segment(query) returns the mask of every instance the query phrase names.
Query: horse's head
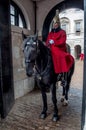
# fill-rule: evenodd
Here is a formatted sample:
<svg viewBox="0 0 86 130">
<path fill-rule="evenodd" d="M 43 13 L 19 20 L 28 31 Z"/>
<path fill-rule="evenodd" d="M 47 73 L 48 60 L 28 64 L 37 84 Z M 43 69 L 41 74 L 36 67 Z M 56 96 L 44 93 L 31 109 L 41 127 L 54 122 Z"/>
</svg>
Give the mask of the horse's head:
<svg viewBox="0 0 86 130">
<path fill-rule="evenodd" d="M 26 73 L 28 76 L 32 76 L 34 73 L 34 69 L 35 61 L 37 54 L 37 38 L 35 35 L 31 36 L 30 36 L 25 39 L 23 43 L 24 49 L 23 47 L 25 60 L 26 69 Z"/>
</svg>

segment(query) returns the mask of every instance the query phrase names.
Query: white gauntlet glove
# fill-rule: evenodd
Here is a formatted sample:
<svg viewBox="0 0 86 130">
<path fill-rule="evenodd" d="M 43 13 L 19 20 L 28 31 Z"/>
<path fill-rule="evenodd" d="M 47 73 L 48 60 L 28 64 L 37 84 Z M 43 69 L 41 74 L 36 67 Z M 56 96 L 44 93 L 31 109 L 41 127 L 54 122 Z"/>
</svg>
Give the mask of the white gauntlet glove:
<svg viewBox="0 0 86 130">
<path fill-rule="evenodd" d="M 54 44 L 54 40 L 50 39 L 49 42 L 49 44 Z"/>
</svg>

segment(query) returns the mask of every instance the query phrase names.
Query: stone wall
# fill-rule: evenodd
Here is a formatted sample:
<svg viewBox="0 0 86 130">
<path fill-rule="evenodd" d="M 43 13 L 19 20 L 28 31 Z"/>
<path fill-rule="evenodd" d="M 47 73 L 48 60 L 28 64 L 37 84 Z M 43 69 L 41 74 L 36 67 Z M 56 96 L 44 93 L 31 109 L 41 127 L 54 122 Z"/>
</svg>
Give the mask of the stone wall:
<svg viewBox="0 0 86 130">
<path fill-rule="evenodd" d="M 29 92 L 33 90 L 34 86 L 34 79 L 33 77 L 29 78 L 26 76 L 26 72 L 25 68 L 24 57 L 22 49 L 22 45 L 23 41 L 22 36 L 22 29 L 18 27 L 14 26 L 11 27 L 12 41 L 12 46 L 13 62 L 13 71 L 14 87 L 14 91 L 15 99 L 24 95 Z M 25 29 L 23 29 L 24 33 L 27 35 L 31 34 L 31 32 Z"/>
</svg>

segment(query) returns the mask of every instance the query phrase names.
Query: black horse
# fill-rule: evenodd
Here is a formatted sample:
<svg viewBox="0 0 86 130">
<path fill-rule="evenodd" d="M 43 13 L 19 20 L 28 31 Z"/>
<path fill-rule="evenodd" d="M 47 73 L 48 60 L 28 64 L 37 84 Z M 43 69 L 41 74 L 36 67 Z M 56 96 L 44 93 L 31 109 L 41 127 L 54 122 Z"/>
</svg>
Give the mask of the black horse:
<svg viewBox="0 0 86 130">
<path fill-rule="evenodd" d="M 66 76 L 66 83 L 64 82 L 63 84 L 62 79 L 63 77 L 56 74 L 55 75 L 52 59 L 50 49 L 44 45 L 42 41 L 36 39 L 38 38 L 35 35 L 31 36 L 30 36 L 25 39 L 23 43 L 23 47 L 25 59 L 26 70 L 26 74 L 29 76 L 30 76 L 34 75 L 36 79 L 37 83 L 40 88 L 42 96 L 43 102 L 43 109 L 40 116 L 42 119 L 46 118 L 47 114 L 47 97 L 46 92 L 50 89 L 52 93 L 52 99 L 54 107 L 53 121 L 57 121 L 59 119 L 58 112 L 57 102 L 56 95 L 56 82 L 60 81 L 62 82 L 63 90 L 62 97 L 64 97 L 60 100 L 63 101 L 66 106 L 68 102 L 68 92 L 71 80 L 72 74 L 73 76 L 74 68 L 74 63 L 68 73 L 64 74 L 64 80 Z"/>
</svg>

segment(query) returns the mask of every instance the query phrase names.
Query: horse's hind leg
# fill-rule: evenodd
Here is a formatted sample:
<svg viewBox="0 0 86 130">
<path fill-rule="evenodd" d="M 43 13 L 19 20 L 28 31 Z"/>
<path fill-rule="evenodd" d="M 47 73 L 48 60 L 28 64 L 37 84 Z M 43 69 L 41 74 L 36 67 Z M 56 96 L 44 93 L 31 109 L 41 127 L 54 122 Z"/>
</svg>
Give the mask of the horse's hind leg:
<svg viewBox="0 0 86 130">
<path fill-rule="evenodd" d="M 63 101 L 63 105 L 66 106 L 68 105 L 68 94 L 69 88 L 69 84 L 68 84 L 64 87 L 63 85 L 63 92 L 61 100 L 62 103 Z"/>
<path fill-rule="evenodd" d="M 63 105 L 66 105 L 64 106 L 68 105 L 68 96 L 69 86 L 69 82 L 67 80 L 67 73 L 64 73 L 63 80 L 61 84 L 62 84 L 63 90 L 61 101 L 62 103 L 63 101 Z"/>
<path fill-rule="evenodd" d="M 52 95 L 52 99 L 54 106 L 54 112 L 52 120 L 55 121 L 59 120 L 58 111 L 57 105 L 56 92 L 56 86 L 54 85 L 52 85 L 51 89 Z"/>
<path fill-rule="evenodd" d="M 65 87 L 65 97 L 64 104 L 65 106 L 68 105 L 68 95 L 70 84 L 71 80 L 71 76 L 73 76 L 69 73 L 68 75 L 67 73 L 67 83 Z"/>
<path fill-rule="evenodd" d="M 45 119 L 47 115 L 47 96 L 44 88 L 41 88 L 41 91 L 43 103 L 43 109 L 40 116 L 41 119 Z"/>
<path fill-rule="evenodd" d="M 68 95 L 69 89 L 69 85 L 68 83 L 65 89 L 65 97 L 64 104 L 65 106 L 68 105 Z"/>
<path fill-rule="evenodd" d="M 65 98 L 65 88 L 66 87 L 62 86 L 63 88 L 62 97 L 61 98 L 61 102 L 64 102 Z"/>
</svg>

